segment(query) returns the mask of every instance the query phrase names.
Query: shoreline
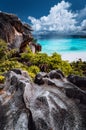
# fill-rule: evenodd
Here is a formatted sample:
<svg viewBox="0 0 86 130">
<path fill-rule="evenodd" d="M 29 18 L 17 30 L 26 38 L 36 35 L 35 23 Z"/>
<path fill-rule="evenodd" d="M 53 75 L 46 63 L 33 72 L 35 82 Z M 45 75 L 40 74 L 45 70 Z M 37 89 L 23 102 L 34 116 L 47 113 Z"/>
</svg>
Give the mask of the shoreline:
<svg viewBox="0 0 86 130">
<path fill-rule="evenodd" d="M 60 54 L 62 58 L 62 60 L 66 60 L 70 62 L 76 61 L 80 59 L 83 61 L 86 61 L 86 52 L 68 52 L 70 53 L 66 53 Z"/>
</svg>

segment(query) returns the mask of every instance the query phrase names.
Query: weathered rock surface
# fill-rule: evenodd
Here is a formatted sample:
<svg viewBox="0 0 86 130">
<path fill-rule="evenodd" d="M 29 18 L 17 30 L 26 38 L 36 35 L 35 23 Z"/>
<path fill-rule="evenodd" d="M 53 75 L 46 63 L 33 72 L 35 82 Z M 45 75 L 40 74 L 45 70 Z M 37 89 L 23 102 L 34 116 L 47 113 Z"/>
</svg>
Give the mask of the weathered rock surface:
<svg viewBox="0 0 86 130">
<path fill-rule="evenodd" d="M 68 81 L 65 77 L 62 72 L 58 70 L 54 70 L 47 74 L 42 72 L 38 74 L 37 75 L 35 79 L 35 83 L 31 81 L 30 77 L 27 74 L 27 73 L 20 70 L 15 70 L 15 69 L 11 71 L 9 71 L 6 75 L 5 73 L 6 79 L 6 81 L 3 88 L 0 91 L 0 130 L 86 130 L 86 95 L 85 91 L 82 90 L 73 84 Z"/>
<path fill-rule="evenodd" d="M 26 109 L 26 107 L 23 99 L 23 95 L 24 91 L 25 83 L 24 81 L 29 82 L 29 77 L 28 79 L 19 74 L 17 74 L 12 71 L 6 74 L 6 81 L 4 85 L 4 87 L 1 91 L 0 89 L 0 130 L 28 130 L 29 128 L 29 124 L 30 126 L 29 122 L 32 122 L 32 117 L 31 113 L 29 109 Z"/>
<path fill-rule="evenodd" d="M 86 90 L 86 77 L 82 77 L 74 75 L 69 75 L 67 78 L 70 82 L 74 84 L 80 88 L 84 90 Z"/>
<path fill-rule="evenodd" d="M 35 44 L 32 42 L 33 38 L 32 34 L 31 33 L 32 30 L 30 26 L 21 22 L 20 20 L 16 15 L 4 13 L 2 12 L 0 12 L 0 38 L 1 38 L 7 42 L 10 48 L 15 48 L 19 49 L 20 52 L 24 51 L 25 47 L 28 45 L 29 45 L 33 52 L 39 51 L 41 50 L 41 46 L 39 44 Z"/>
</svg>

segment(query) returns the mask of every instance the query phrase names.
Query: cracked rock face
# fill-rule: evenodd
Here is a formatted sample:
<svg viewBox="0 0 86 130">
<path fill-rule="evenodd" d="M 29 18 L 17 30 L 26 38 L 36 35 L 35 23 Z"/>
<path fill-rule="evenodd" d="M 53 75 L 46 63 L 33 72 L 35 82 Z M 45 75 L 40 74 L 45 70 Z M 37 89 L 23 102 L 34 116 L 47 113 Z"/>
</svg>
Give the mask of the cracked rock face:
<svg viewBox="0 0 86 130">
<path fill-rule="evenodd" d="M 0 130 L 85 130 L 86 128 L 86 93 L 82 90 L 67 80 L 61 71 L 57 70 L 52 71 L 48 74 L 46 73 L 42 73 L 42 72 L 36 75 L 35 82 L 33 82 L 27 74 L 27 73 L 20 70 L 13 70 L 6 73 L 8 74 L 5 74 L 6 78 L 6 80 L 4 86 L 0 91 Z"/>
</svg>

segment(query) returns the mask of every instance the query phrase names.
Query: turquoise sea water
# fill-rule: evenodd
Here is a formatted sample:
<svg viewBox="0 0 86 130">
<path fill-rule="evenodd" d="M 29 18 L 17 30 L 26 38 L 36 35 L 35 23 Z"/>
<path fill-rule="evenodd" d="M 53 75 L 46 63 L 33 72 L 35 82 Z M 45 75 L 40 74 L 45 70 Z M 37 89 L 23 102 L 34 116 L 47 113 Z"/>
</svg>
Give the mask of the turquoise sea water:
<svg viewBox="0 0 86 130">
<path fill-rule="evenodd" d="M 59 38 L 55 39 L 40 39 L 39 38 L 38 43 L 40 43 L 42 47 L 42 52 L 46 53 L 50 55 L 55 52 L 60 53 L 58 54 L 63 54 L 71 52 L 71 53 L 78 52 L 78 53 L 81 52 L 86 52 L 86 39 L 84 38 L 65 38 L 57 39 Z"/>
</svg>

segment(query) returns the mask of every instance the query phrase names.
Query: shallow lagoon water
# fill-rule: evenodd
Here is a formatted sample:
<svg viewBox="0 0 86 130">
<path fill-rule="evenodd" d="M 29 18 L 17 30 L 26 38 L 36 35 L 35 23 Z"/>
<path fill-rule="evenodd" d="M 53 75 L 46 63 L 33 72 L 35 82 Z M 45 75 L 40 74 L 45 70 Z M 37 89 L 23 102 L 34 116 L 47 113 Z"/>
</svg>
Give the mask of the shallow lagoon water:
<svg viewBox="0 0 86 130">
<path fill-rule="evenodd" d="M 56 52 L 62 55 L 62 59 L 65 60 L 73 61 L 77 60 L 81 58 L 82 60 L 86 61 L 86 39 L 84 38 L 60 38 L 60 39 L 58 38 L 56 39 L 40 39 L 37 41 L 41 44 L 42 48 L 42 52 L 47 53 L 49 55 L 50 55 L 55 52 Z"/>
</svg>

